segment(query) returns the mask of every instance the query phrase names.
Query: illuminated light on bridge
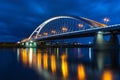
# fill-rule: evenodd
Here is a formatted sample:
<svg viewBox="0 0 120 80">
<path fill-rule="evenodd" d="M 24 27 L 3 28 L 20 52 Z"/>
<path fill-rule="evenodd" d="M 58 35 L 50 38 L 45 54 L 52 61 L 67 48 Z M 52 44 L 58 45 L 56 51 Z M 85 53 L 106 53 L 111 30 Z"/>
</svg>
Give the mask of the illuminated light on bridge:
<svg viewBox="0 0 120 80">
<path fill-rule="evenodd" d="M 102 34 L 103 32 L 102 31 L 98 31 L 98 34 Z"/>
<path fill-rule="evenodd" d="M 80 28 L 83 28 L 84 27 L 83 24 L 78 24 L 79 29 Z"/>
<path fill-rule="evenodd" d="M 20 44 L 20 41 L 18 41 L 17 44 Z"/>
<path fill-rule="evenodd" d="M 54 34 L 57 32 L 55 30 L 51 30 L 51 33 Z"/>
<path fill-rule="evenodd" d="M 29 42 L 27 42 L 26 41 L 25 46 L 28 46 L 29 44 Z"/>
<path fill-rule="evenodd" d="M 32 43 L 30 43 L 30 47 L 32 47 Z"/>
<path fill-rule="evenodd" d="M 43 33 L 44 36 L 48 36 L 48 33 L 46 32 Z"/>
<path fill-rule="evenodd" d="M 109 18 L 106 17 L 103 19 L 106 24 L 110 21 Z"/>
<path fill-rule="evenodd" d="M 30 42 L 32 43 L 34 41 L 31 40 Z"/>
<path fill-rule="evenodd" d="M 41 37 L 43 35 L 39 34 L 38 33 L 37 37 Z"/>
<path fill-rule="evenodd" d="M 67 27 L 62 27 L 62 31 L 65 32 L 67 32 L 68 28 L 67 30 Z"/>
</svg>

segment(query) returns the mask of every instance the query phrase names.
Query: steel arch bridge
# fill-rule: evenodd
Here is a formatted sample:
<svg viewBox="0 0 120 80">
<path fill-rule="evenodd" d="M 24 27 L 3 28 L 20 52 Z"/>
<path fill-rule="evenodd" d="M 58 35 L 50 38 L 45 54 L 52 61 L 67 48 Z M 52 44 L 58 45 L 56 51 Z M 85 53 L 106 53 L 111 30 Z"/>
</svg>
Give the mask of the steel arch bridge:
<svg viewBox="0 0 120 80">
<path fill-rule="evenodd" d="M 106 27 L 106 25 L 95 21 L 93 20 L 82 17 L 70 16 L 56 16 L 58 17 L 54 17 L 49 19 L 45 21 L 36 28 L 29 37 L 28 39 L 23 40 L 23 42 L 26 42 L 26 40 L 28 41 L 33 40 L 39 38 L 41 38 L 47 36 L 58 34 L 70 32 L 82 30 L 100 27 Z"/>
</svg>

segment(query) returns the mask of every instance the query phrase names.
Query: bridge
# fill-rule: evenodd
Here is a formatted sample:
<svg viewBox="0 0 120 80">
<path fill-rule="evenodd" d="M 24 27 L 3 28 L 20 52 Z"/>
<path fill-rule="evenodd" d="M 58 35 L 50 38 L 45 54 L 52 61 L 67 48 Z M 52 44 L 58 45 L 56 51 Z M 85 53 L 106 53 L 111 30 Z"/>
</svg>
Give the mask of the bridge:
<svg viewBox="0 0 120 80">
<path fill-rule="evenodd" d="M 98 45 L 109 44 L 113 44 L 111 45 L 116 44 L 114 45 L 119 44 L 119 41 L 117 35 L 118 34 L 120 33 L 120 24 L 111 25 L 107 26 L 106 24 L 103 24 L 99 22 L 89 19 L 83 17 L 69 16 L 56 16 L 58 17 L 54 17 L 49 19 L 45 21 L 36 28 L 29 37 L 30 38 L 27 38 L 21 41 L 22 44 L 24 45 L 33 46 L 37 46 L 37 43 L 41 41 L 50 41 L 62 39 L 74 38 L 85 37 L 94 36 L 94 44 Z M 111 35 L 110 38 L 111 39 L 107 42 L 105 41 L 103 37 L 105 35 Z"/>
</svg>

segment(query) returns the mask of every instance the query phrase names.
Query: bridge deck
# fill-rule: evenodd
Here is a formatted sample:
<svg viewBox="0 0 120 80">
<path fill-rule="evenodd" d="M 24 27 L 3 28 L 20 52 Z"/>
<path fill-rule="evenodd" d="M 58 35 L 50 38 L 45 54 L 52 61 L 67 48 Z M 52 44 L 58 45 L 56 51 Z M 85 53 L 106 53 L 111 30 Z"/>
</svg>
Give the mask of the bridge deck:
<svg viewBox="0 0 120 80">
<path fill-rule="evenodd" d="M 104 34 L 110 34 L 110 32 L 116 32 L 114 33 L 119 34 L 120 32 L 120 24 L 116 24 L 118 25 L 114 25 L 108 26 L 104 28 L 96 28 L 81 30 L 77 31 L 69 32 L 58 34 L 51 35 L 47 36 L 40 37 L 36 39 L 32 39 L 36 41 L 37 39 L 37 41 L 44 40 L 48 40 L 61 39 L 71 38 L 84 37 L 94 36 L 95 34 L 96 33 L 100 31 L 104 32 Z"/>
</svg>

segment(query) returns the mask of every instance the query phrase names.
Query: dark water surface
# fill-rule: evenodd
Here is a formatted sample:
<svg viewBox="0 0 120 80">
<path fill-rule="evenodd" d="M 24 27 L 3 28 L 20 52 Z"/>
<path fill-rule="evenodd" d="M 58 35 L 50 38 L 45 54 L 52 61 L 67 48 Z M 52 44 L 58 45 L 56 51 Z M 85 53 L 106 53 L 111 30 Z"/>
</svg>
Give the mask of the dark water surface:
<svg viewBox="0 0 120 80">
<path fill-rule="evenodd" d="M 109 50 L 95 51 L 91 48 L 50 48 L 46 49 L 28 48 L 4 48 L 0 49 L 0 80 L 120 80 L 120 57 L 119 50 Z"/>
</svg>

